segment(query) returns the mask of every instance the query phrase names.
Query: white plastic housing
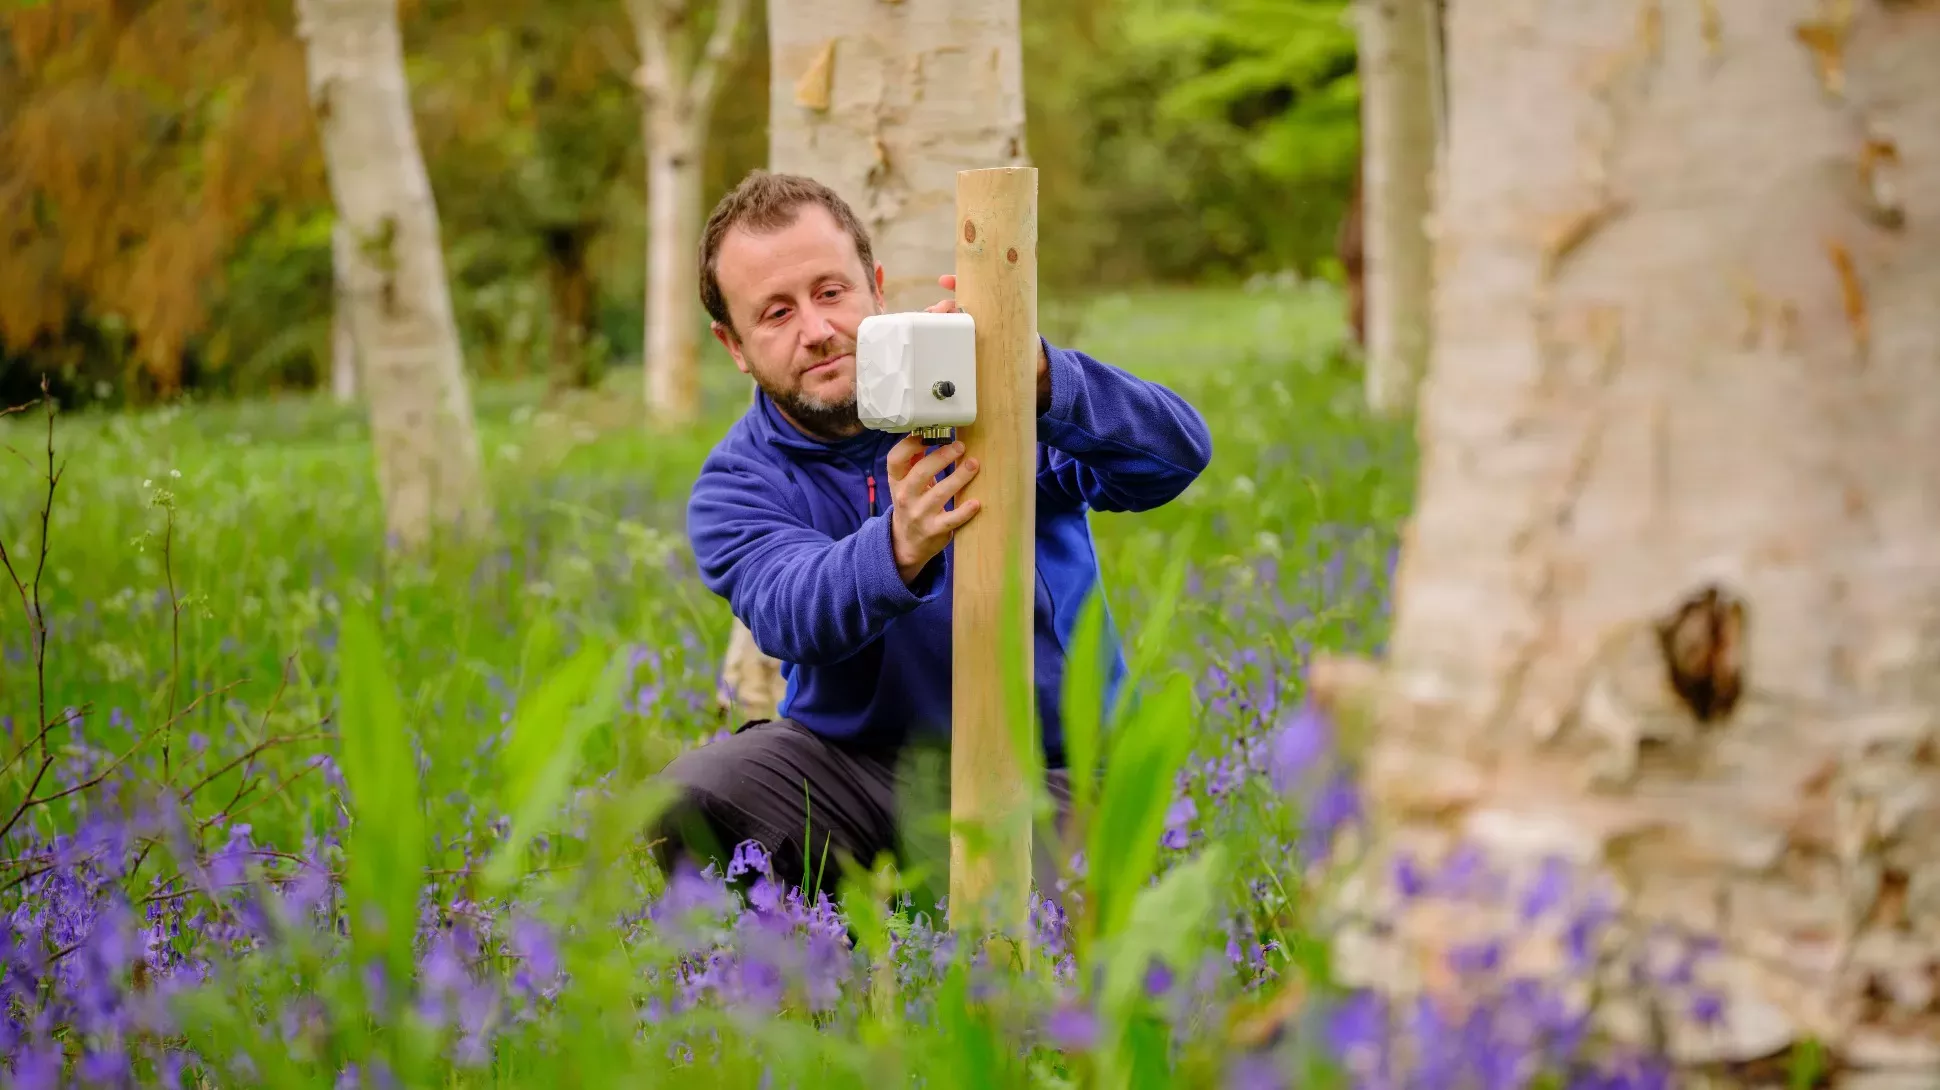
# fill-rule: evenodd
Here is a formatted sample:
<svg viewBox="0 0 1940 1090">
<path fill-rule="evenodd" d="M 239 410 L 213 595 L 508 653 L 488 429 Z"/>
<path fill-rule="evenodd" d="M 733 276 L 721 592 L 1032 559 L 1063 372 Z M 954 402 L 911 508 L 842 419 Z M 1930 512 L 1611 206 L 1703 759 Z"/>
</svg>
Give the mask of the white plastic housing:
<svg viewBox="0 0 1940 1090">
<path fill-rule="evenodd" d="M 976 393 L 974 320 L 967 314 L 919 312 L 882 313 L 865 317 L 858 327 L 856 353 L 857 406 L 861 424 L 875 430 L 894 433 L 963 426 L 975 421 Z"/>
</svg>

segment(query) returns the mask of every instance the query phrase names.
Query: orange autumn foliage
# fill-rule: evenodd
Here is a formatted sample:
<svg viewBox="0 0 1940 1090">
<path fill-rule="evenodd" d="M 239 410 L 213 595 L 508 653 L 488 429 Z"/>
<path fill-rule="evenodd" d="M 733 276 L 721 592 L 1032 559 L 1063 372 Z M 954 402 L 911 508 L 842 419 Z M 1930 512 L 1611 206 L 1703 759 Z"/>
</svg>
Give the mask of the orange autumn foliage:
<svg viewBox="0 0 1940 1090">
<path fill-rule="evenodd" d="M 130 383 L 165 398 L 179 389 L 184 348 L 202 330 L 229 251 L 268 200 L 327 199 L 308 100 L 303 55 L 286 6 L 251 0 L 51 0 L 0 19 L 10 56 L 0 61 L 0 230 L 8 260 L 0 263 L 0 346 L 52 354 L 64 347 L 66 330 L 78 315 L 117 318 L 128 339 Z"/>
</svg>

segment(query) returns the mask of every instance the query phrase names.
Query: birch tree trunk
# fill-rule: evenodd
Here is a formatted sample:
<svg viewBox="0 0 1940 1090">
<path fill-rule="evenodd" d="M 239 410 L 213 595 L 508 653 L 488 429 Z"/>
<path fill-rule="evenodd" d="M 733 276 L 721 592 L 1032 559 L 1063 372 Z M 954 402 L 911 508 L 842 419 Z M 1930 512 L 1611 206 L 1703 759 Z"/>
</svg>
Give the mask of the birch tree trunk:
<svg viewBox="0 0 1940 1090">
<path fill-rule="evenodd" d="M 826 4 L 768 4 L 771 51 L 770 170 L 810 175 L 838 191 L 864 221 L 885 272 L 886 305 L 891 311 L 920 309 L 940 299 L 937 277 L 954 269 L 956 172 L 966 169 L 1027 165 L 1019 0 L 842 0 Z"/>
<path fill-rule="evenodd" d="M 1314 691 L 1344 718 L 1371 726 L 1366 772 L 1375 852 L 1361 896 L 1401 922 L 1393 940 L 1355 932 L 1341 946 L 1346 976 L 1396 990 L 1447 986 L 1439 954 L 1503 925 L 1512 961 L 1554 955 L 1553 936 L 1513 920 L 1374 886 L 1403 852 L 1433 865 L 1461 840 L 1516 874 L 1552 854 L 1611 883 L 1623 935 L 1654 926 L 1719 940 L 1696 977 L 1723 998 L 1723 1024 L 1706 1029 L 1704 1004 L 1676 1001 L 1658 1011 L 1672 1053 L 1684 1062 L 1769 1056 L 1814 1035 L 1850 1068 L 1848 1085 L 1933 1086 L 1940 1057 L 1940 71 L 1940 7 L 1930 3 L 1715 0 L 1701 4 L 1458 3 L 1449 14 L 1451 129 L 1435 300 L 1438 333 L 1420 409 L 1421 487 L 1397 575 L 1395 632 L 1384 664 L 1318 663 Z M 1673 992 L 1610 980 L 1630 997 L 1607 1008 L 1606 1025 L 1629 1038 L 1646 1036 L 1646 1004 Z"/>
<path fill-rule="evenodd" d="M 297 0 L 298 32 L 306 46 L 309 82 L 332 198 L 347 238 L 341 268 L 366 398 L 370 406 L 377 472 L 390 538 L 407 548 L 422 544 L 440 527 L 474 528 L 488 517 L 480 455 L 442 256 L 437 210 L 419 150 L 402 53 L 394 0 Z"/>
<path fill-rule="evenodd" d="M 1434 48 L 1436 43 L 1436 0 L 1358 0 L 1360 69 L 1363 107 L 1362 201 L 1364 256 L 1365 386 L 1370 409 L 1379 414 L 1398 417 L 1411 411 L 1430 348 L 1430 303 L 1433 275 L 1428 220 L 1432 207 L 1430 188 L 1437 146 Z"/>
<path fill-rule="evenodd" d="M 331 350 L 331 386 L 333 397 L 338 404 L 349 405 L 357 396 L 357 350 L 343 268 L 348 258 L 344 250 L 348 244 L 347 234 L 340 221 L 333 230 L 333 256 Z"/>
<path fill-rule="evenodd" d="M 695 58 L 702 5 L 688 0 L 632 0 L 629 4 L 643 61 L 637 81 L 645 96 L 644 121 L 649 195 L 645 359 L 648 407 L 655 424 L 675 426 L 691 423 L 699 414 L 698 339 L 694 309 L 699 290 L 697 248 L 703 213 L 700 184 L 703 151 L 720 75 L 736 54 L 745 22 L 746 0 L 715 0 L 711 33 Z"/>
<path fill-rule="evenodd" d="M 919 310 L 942 298 L 936 277 L 955 269 L 956 172 L 963 169 L 1027 165 L 1019 0 L 908 0 L 890 5 L 874 0 L 843 0 L 819 5 L 769 3 L 770 77 L 770 170 L 811 176 L 839 192 L 867 226 L 876 258 L 884 267 L 885 305 L 889 311 Z M 743 624 L 736 619 L 723 666 L 722 702 L 732 697 L 750 718 L 771 717 L 776 709 L 761 698 L 783 693 L 778 662 L 762 654 Z"/>
</svg>

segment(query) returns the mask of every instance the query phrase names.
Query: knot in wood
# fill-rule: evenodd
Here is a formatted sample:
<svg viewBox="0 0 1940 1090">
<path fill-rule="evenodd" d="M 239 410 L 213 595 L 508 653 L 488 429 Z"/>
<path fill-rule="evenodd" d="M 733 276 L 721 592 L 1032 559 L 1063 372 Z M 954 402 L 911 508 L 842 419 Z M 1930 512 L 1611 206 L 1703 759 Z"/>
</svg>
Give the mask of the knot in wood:
<svg viewBox="0 0 1940 1090">
<path fill-rule="evenodd" d="M 974 242 L 976 238 L 976 229 L 973 221 L 965 220 L 963 227 L 963 236 L 965 243 Z"/>
<path fill-rule="evenodd" d="M 1709 583 L 1683 601 L 1673 612 L 1655 623 L 1670 687 L 1701 724 L 1729 717 L 1741 695 L 1743 684 L 1746 603 L 1728 591 Z"/>
</svg>

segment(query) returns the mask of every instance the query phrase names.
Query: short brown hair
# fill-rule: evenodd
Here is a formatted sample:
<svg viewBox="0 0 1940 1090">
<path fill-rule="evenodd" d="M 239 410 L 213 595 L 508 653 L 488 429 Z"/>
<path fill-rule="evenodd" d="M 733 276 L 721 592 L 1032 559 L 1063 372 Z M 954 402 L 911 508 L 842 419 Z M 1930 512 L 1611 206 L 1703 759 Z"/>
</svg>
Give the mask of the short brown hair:
<svg viewBox="0 0 1940 1090">
<path fill-rule="evenodd" d="M 754 232 L 777 232 L 793 223 L 801 206 L 812 204 L 825 208 L 852 238 L 866 279 L 873 280 L 874 260 L 868 232 L 849 205 L 833 189 L 807 176 L 755 169 L 717 203 L 703 229 L 699 246 L 701 300 L 710 317 L 734 334 L 734 326 L 718 282 L 715 266 L 722 241 L 732 228 L 739 226 Z"/>
</svg>

